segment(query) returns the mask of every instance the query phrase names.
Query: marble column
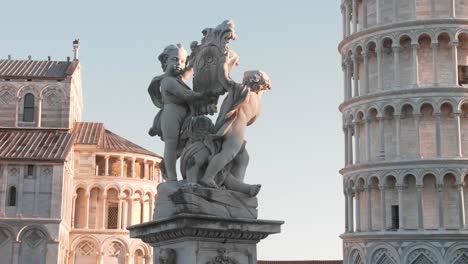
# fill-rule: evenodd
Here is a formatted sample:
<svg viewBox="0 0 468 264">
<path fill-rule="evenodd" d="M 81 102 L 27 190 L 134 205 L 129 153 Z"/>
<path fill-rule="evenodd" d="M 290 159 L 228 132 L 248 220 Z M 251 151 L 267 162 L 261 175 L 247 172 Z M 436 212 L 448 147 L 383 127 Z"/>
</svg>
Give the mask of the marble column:
<svg viewBox="0 0 468 264">
<path fill-rule="evenodd" d="M 137 158 L 133 157 L 131 159 L 131 178 L 135 178 L 136 172 L 135 174 L 136 167 L 134 166 L 136 166 L 135 162 L 136 164 L 136 159 Z"/>
<path fill-rule="evenodd" d="M 376 4 L 375 3 L 376 9 L 376 23 L 379 24 L 380 24 L 381 20 L 381 1 L 384 1 L 382 0 L 375 0 Z"/>
<path fill-rule="evenodd" d="M 351 10 L 350 9 L 350 5 L 349 1 L 345 1 L 345 22 L 346 20 L 345 28 L 346 36 L 349 36 L 350 34 L 350 14 Z"/>
<path fill-rule="evenodd" d="M 414 118 L 416 134 L 416 148 L 417 152 L 416 155 L 418 159 L 421 159 L 420 146 L 420 137 L 419 130 L 420 118 L 420 114 L 414 114 Z"/>
<path fill-rule="evenodd" d="M 443 203 L 443 184 L 439 184 L 437 185 L 438 197 L 438 201 L 439 219 L 439 229 L 444 229 L 444 220 Z"/>
<path fill-rule="evenodd" d="M 39 217 L 38 207 L 39 199 L 40 180 L 40 166 L 35 166 L 35 171 L 36 169 L 35 175 L 36 175 L 35 179 L 34 196 L 33 217 Z"/>
<path fill-rule="evenodd" d="M 379 91 L 383 91 L 383 80 L 382 61 L 382 48 L 380 47 L 376 47 L 375 52 L 376 52 L 377 60 L 377 73 L 378 77 L 377 90 Z"/>
<path fill-rule="evenodd" d="M 369 92 L 369 73 L 368 58 L 369 56 L 368 51 L 364 51 L 362 55 L 363 57 L 363 71 L 361 83 L 362 88 L 361 90 L 363 94 L 368 94 Z"/>
<path fill-rule="evenodd" d="M 438 46 L 439 46 L 437 42 L 432 42 L 434 43 L 431 43 L 432 52 L 433 74 L 433 86 L 435 87 L 439 86 L 439 79 L 438 74 L 439 76 L 438 69 L 438 60 L 439 62 L 438 53 Z"/>
<path fill-rule="evenodd" d="M 24 166 L 21 166 L 19 171 L 18 182 L 17 194 L 18 200 L 17 198 L 16 215 L 18 217 L 22 217 L 22 211 L 23 197 L 24 187 L 23 189 L 24 181 Z"/>
<path fill-rule="evenodd" d="M 342 31 L 343 29 L 342 34 L 343 36 L 342 37 L 343 39 L 346 38 L 347 34 L 346 36 L 346 21 L 345 12 L 345 8 L 344 4 L 341 5 L 342 19 Z"/>
<path fill-rule="evenodd" d="M 77 196 L 75 193 L 72 198 L 72 210 L 71 225 L 70 225 L 72 229 L 75 228 L 75 224 L 76 210 L 76 202 Z"/>
<path fill-rule="evenodd" d="M 111 158 L 107 155 L 103 158 L 105 158 L 105 176 L 109 176 L 109 158 Z"/>
<path fill-rule="evenodd" d="M 123 206 L 122 210 L 123 212 L 122 225 L 122 229 L 124 229 L 125 230 L 127 226 L 128 216 L 128 199 L 127 197 L 121 202 L 123 202 Z"/>
<path fill-rule="evenodd" d="M 103 193 L 102 198 L 102 206 L 101 223 L 101 227 L 102 229 L 106 229 L 106 220 L 107 216 L 106 212 L 107 202 L 107 194 L 105 193 Z"/>
<path fill-rule="evenodd" d="M 362 26 L 361 30 L 367 28 L 367 0 L 362 0 L 361 5 L 361 22 Z"/>
<path fill-rule="evenodd" d="M 413 43 L 411 44 L 412 50 L 412 62 L 413 66 L 412 67 L 413 87 L 417 88 L 418 86 L 419 88 L 419 71 L 418 52 L 419 44 L 417 43 Z"/>
<path fill-rule="evenodd" d="M 37 113 L 36 111 L 37 115 L 36 121 L 37 119 L 36 127 L 41 127 L 42 110 L 42 104 L 43 98 L 44 97 L 40 96 L 38 98 Z"/>
<path fill-rule="evenodd" d="M 8 177 L 7 172 L 8 172 L 7 168 L 8 166 L 7 164 L 3 164 L 0 168 L 0 178 L 1 182 L 0 187 L 0 196 L 1 194 L 0 201 L 0 217 L 5 217 L 6 213 L 5 211 L 6 209 L 7 198 L 8 188 Z"/>
<path fill-rule="evenodd" d="M 393 0 L 393 22 L 398 22 L 398 0 Z"/>
<path fill-rule="evenodd" d="M 141 215 L 140 219 L 140 223 L 143 223 L 145 218 L 144 201 L 142 197 L 139 202 L 140 202 L 140 212 L 141 214 L 140 217 Z"/>
<path fill-rule="evenodd" d="M 454 117 L 455 123 L 455 127 L 456 137 L 455 135 L 456 143 L 457 157 L 462 157 L 463 155 L 461 143 L 462 142 L 461 135 L 461 113 L 456 112 L 455 114 L 454 112 L 455 118 Z"/>
<path fill-rule="evenodd" d="M 346 61 L 342 63 L 343 77 L 343 101 L 346 101 L 348 98 L 347 76 L 348 76 L 347 71 Z"/>
<path fill-rule="evenodd" d="M 395 128 L 396 132 L 395 134 L 396 140 L 396 158 L 399 159 L 400 159 L 401 154 L 400 151 L 400 147 L 401 141 L 400 137 L 401 133 L 401 117 L 399 114 L 395 114 L 397 115 L 394 115 L 395 124 Z"/>
<path fill-rule="evenodd" d="M 456 17 L 456 3 L 455 1 L 457 0 L 448 0 L 450 1 L 449 5 L 449 9 L 450 15 L 453 19 L 454 18 Z"/>
<path fill-rule="evenodd" d="M 349 201 L 348 202 L 349 198 L 348 195 L 346 191 L 347 190 L 344 190 L 345 202 L 345 232 L 348 233 L 349 231 L 349 211 L 348 207 Z"/>
<path fill-rule="evenodd" d="M 399 45 L 394 45 L 392 47 L 394 58 L 394 86 L 395 88 L 400 87 L 400 47 Z"/>
<path fill-rule="evenodd" d="M 416 188 L 417 188 L 418 206 L 418 229 L 424 229 L 424 221 L 423 204 L 423 195 L 422 193 L 423 189 L 423 185 L 417 185 Z"/>
<path fill-rule="evenodd" d="M 347 81 L 347 86 L 346 84 L 347 90 L 347 99 L 351 99 L 352 97 L 352 80 L 351 82 L 352 73 L 351 75 L 352 69 L 352 62 L 351 58 L 348 58 L 346 61 Z"/>
<path fill-rule="evenodd" d="M 453 80 L 454 86 L 457 87 L 459 86 L 458 75 L 458 46 L 459 42 L 457 41 L 453 41 L 451 42 L 452 50 L 452 64 Z"/>
<path fill-rule="evenodd" d="M 357 55 L 352 55 L 353 65 L 353 81 L 354 79 L 353 88 L 354 92 L 353 97 L 357 97 L 360 95 L 359 90 L 359 66 L 358 59 Z"/>
<path fill-rule="evenodd" d="M 121 195 L 119 195 L 118 208 L 117 225 L 117 229 L 122 229 L 122 225 L 123 209 L 122 202 L 123 196 Z"/>
<path fill-rule="evenodd" d="M 345 151 L 344 149 L 345 162 L 345 166 L 347 166 L 349 161 L 348 154 L 349 150 L 348 152 L 348 134 L 347 130 L 349 130 L 345 127 L 343 127 L 344 141 Z"/>
<path fill-rule="evenodd" d="M 355 159 L 355 164 L 359 164 L 360 162 L 360 122 L 356 121 L 355 123 L 354 121 L 354 132 L 355 130 L 354 136 L 355 150 L 354 161 Z"/>
<path fill-rule="evenodd" d="M 378 116 L 379 123 L 380 141 L 380 145 L 379 156 L 380 160 L 385 160 L 386 156 L 385 155 L 385 141 L 384 124 L 384 117 L 382 116 Z"/>
<path fill-rule="evenodd" d="M 436 152 L 436 157 L 439 158 L 441 157 L 441 133 L 440 131 L 441 113 L 434 113 L 435 117 L 435 128 Z"/>
<path fill-rule="evenodd" d="M 371 161 L 370 135 L 370 124 L 371 120 L 368 118 L 366 118 L 364 122 L 365 126 L 365 145 L 366 161 L 369 162 Z"/>
<path fill-rule="evenodd" d="M 385 196 L 386 189 L 384 184 L 380 184 L 382 185 L 379 185 L 381 204 L 381 212 L 382 222 L 381 231 L 385 231 L 386 229 L 387 224 L 386 223 L 386 203 Z"/>
<path fill-rule="evenodd" d="M 124 177 L 124 163 L 125 161 L 123 156 L 120 156 L 120 177 Z"/>
<path fill-rule="evenodd" d="M 352 0 L 352 17 L 353 33 L 357 33 L 358 29 L 358 19 L 357 4 L 357 0 Z"/>
<path fill-rule="evenodd" d="M 404 228 L 404 199 L 404 193 L 403 195 L 404 190 L 404 186 L 405 185 L 399 184 L 395 187 L 397 187 L 398 193 L 399 212 L 399 230 L 403 230 Z"/>
<path fill-rule="evenodd" d="M 416 1 L 418 0 L 410 0 L 411 2 L 412 11 L 413 15 L 413 19 L 417 19 L 417 10 Z"/>
<path fill-rule="evenodd" d="M 347 131 L 348 141 L 347 139 L 348 147 L 348 165 L 353 165 L 353 154 L 352 139 L 353 129 L 352 125 L 348 125 Z"/>
<path fill-rule="evenodd" d="M 89 225 L 89 217 L 90 199 L 90 194 L 88 190 L 86 190 L 85 195 L 85 207 L 84 214 L 85 222 L 84 229 L 88 229 Z"/>
<path fill-rule="evenodd" d="M 372 231 L 372 205 L 371 200 L 372 188 L 373 187 L 369 186 L 365 189 L 367 196 L 367 222 L 368 226 L 367 227 L 367 231 Z"/>
<path fill-rule="evenodd" d="M 21 97 L 16 97 L 16 103 L 15 110 L 16 108 L 15 123 L 15 127 L 19 127 L 19 119 L 20 107 L 19 109 L 20 105 Z"/>
<path fill-rule="evenodd" d="M 349 232 L 354 232 L 354 218 L 353 201 L 353 192 L 351 188 L 348 192 L 348 208 L 349 218 L 348 222 L 349 226 Z"/>
<path fill-rule="evenodd" d="M 361 214 L 360 199 L 360 195 L 361 189 L 359 188 L 355 188 L 355 198 L 356 216 L 356 232 L 361 232 Z"/>
<path fill-rule="evenodd" d="M 463 191 L 464 185 L 462 182 L 461 184 L 457 184 L 458 200 L 459 221 L 459 226 L 460 230 L 464 229 L 465 227 L 465 219 L 464 200 L 464 193 Z"/>
<path fill-rule="evenodd" d="M 153 217 L 153 211 L 154 213 L 153 208 L 154 202 L 151 198 L 149 201 L 149 210 L 148 214 L 149 216 L 148 220 L 151 221 L 152 221 Z"/>
</svg>

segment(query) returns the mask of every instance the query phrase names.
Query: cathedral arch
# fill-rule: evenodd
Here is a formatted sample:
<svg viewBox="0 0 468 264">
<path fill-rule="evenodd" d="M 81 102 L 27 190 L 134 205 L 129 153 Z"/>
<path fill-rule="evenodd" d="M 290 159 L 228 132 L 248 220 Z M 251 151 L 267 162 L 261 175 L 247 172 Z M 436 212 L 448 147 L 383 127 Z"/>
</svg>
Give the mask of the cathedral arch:
<svg viewBox="0 0 468 264">
<path fill-rule="evenodd" d="M 444 263 L 453 264 L 459 264 L 468 263 L 468 243 L 462 243 L 464 242 L 460 243 L 457 243 L 451 246 L 447 251 L 444 258 Z"/>
<path fill-rule="evenodd" d="M 50 239 L 49 235 L 46 228 L 41 225 L 31 225 L 25 227 L 19 232 L 18 236 L 20 244 L 19 259 L 19 263 L 29 263 L 46 264 L 47 244 Z"/>
<path fill-rule="evenodd" d="M 365 264 L 365 259 L 364 257 L 365 255 L 360 247 L 356 246 L 355 245 L 352 249 L 351 247 L 349 258 L 347 258 L 351 261 L 348 263 L 353 264 Z"/>
<path fill-rule="evenodd" d="M 67 97 L 64 91 L 60 87 L 54 86 L 47 86 L 40 91 L 41 108 L 40 110 L 41 118 L 41 127 L 62 127 L 66 126 L 66 119 L 64 118 L 66 115 L 66 102 Z"/>
<path fill-rule="evenodd" d="M 125 264 L 127 260 L 127 256 L 129 252 L 128 246 L 125 241 L 119 238 L 115 237 L 110 237 L 104 240 L 102 245 L 101 250 L 103 257 L 103 263 L 110 264 Z"/>
<path fill-rule="evenodd" d="M 443 259 L 441 255 L 437 249 L 431 245 L 427 243 L 416 243 L 416 244 L 406 249 L 403 254 L 403 263 L 411 264 L 426 263 L 438 264 L 443 263 Z M 425 260 L 427 262 L 421 262 Z"/>
<path fill-rule="evenodd" d="M 12 256 L 11 252 L 13 252 L 13 242 L 15 242 L 15 237 L 14 232 L 12 227 L 6 224 L 0 223 L 0 256 L 2 256 L 2 260 L 6 263 L 11 263 L 11 260 Z"/>
<path fill-rule="evenodd" d="M 91 264 L 97 263 L 99 256 L 99 243 L 95 237 L 89 236 L 80 237 L 75 240 L 72 244 L 73 254 L 74 263 Z"/>
<path fill-rule="evenodd" d="M 400 264 L 399 257 L 399 255 L 395 248 L 390 245 L 391 244 L 383 243 L 379 243 L 371 249 L 369 256 L 368 263 L 379 264 Z"/>
</svg>

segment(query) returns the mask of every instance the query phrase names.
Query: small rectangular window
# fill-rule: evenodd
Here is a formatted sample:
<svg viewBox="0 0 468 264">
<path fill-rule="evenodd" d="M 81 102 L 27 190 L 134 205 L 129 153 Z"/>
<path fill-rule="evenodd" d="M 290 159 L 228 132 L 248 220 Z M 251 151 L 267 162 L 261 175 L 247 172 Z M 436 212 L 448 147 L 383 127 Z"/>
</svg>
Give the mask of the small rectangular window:
<svg viewBox="0 0 468 264">
<path fill-rule="evenodd" d="M 113 203 L 108 205 L 107 225 L 107 228 L 110 229 L 117 229 L 118 209 L 118 205 Z"/>
<path fill-rule="evenodd" d="M 392 205 L 391 208 L 391 213 L 392 225 L 391 229 L 394 230 L 398 230 L 399 228 L 399 206 L 397 205 Z"/>
<path fill-rule="evenodd" d="M 16 197 L 17 199 L 16 191 L 16 187 L 12 186 L 9 188 L 8 201 L 8 206 L 16 206 Z"/>
<path fill-rule="evenodd" d="M 27 168 L 27 172 L 26 176 L 34 176 L 34 165 L 28 165 Z"/>
</svg>

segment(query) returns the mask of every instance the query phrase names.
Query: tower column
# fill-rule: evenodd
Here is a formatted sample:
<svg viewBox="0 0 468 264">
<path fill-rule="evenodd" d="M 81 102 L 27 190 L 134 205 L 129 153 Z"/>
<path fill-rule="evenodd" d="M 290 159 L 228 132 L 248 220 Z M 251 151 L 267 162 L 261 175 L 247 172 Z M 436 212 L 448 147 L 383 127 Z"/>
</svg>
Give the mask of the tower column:
<svg viewBox="0 0 468 264">
<path fill-rule="evenodd" d="M 421 159 L 420 148 L 420 133 L 419 135 L 420 114 L 414 114 L 414 119 L 416 134 L 416 144 L 417 144 L 416 148 L 417 152 L 416 155 L 418 159 Z"/>
<path fill-rule="evenodd" d="M 355 192 L 356 214 L 356 232 L 361 232 L 361 228 L 360 211 L 360 195 L 359 195 L 361 190 L 359 189 L 361 188 L 355 188 Z"/>
<path fill-rule="evenodd" d="M 418 52 L 419 44 L 417 43 L 413 43 L 411 44 L 412 48 L 412 56 L 413 70 L 412 74 L 413 80 L 413 87 L 417 88 L 418 86 L 419 88 L 419 71 Z"/>
<path fill-rule="evenodd" d="M 361 11 L 361 19 L 362 29 L 360 30 L 367 28 L 367 0 L 362 0 L 361 5 L 362 10 Z"/>
<path fill-rule="evenodd" d="M 347 129 L 347 133 L 348 153 L 348 165 L 353 165 L 353 156 L 352 137 L 353 129 L 352 125 L 348 125 Z"/>
<path fill-rule="evenodd" d="M 103 158 L 105 158 L 105 176 L 109 176 L 109 160 L 110 156 L 107 155 Z"/>
<path fill-rule="evenodd" d="M 354 232 L 354 220 L 353 203 L 353 190 L 350 188 L 348 191 L 348 213 L 349 218 L 348 222 L 349 226 L 349 232 Z"/>
<path fill-rule="evenodd" d="M 41 127 L 42 110 L 42 106 L 43 98 L 42 96 L 39 96 L 38 99 L 37 114 L 37 118 L 34 120 L 37 120 L 36 127 Z"/>
<path fill-rule="evenodd" d="M 376 2 L 376 23 L 379 24 L 380 24 L 381 20 L 381 1 L 383 0 L 375 0 Z"/>
<path fill-rule="evenodd" d="M 396 158 L 399 159 L 400 159 L 400 143 L 401 125 L 400 127 L 401 121 L 401 117 L 398 113 L 398 115 L 394 115 L 395 122 L 395 126 L 396 134 L 395 132 L 396 138 Z"/>
<path fill-rule="evenodd" d="M 462 142 L 461 137 L 461 113 L 457 113 L 459 112 L 455 113 L 454 112 L 455 118 L 455 130 L 456 134 L 455 139 L 456 137 L 456 143 L 457 155 L 458 157 L 462 157 L 463 156 L 461 142 Z"/>
<path fill-rule="evenodd" d="M 438 59 L 439 61 L 438 54 L 438 46 L 439 46 L 437 42 L 432 42 L 434 43 L 431 43 L 432 52 L 432 56 L 433 60 L 432 59 L 433 67 L 433 86 L 435 87 L 439 86 L 438 69 Z"/>
<path fill-rule="evenodd" d="M 345 12 L 345 8 L 344 4 L 341 5 L 342 21 L 342 29 L 343 37 L 342 37 L 343 39 L 346 38 L 346 21 Z"/>
<path fill-rule="evenodd" d="M 345 165 L 346 167 L 349 163 L 348 153 L 348 134 L 347 129 L 348 131 L 347 127 L 343 127 L 344 141 L 344 146 L 345 148 L 344 153 L 345 161 Z"/>
<path fill-rule="evenodd" d="M 359 69 L 358 58 L 356 55 L 352 55 L 353 65 L 354 69 L 353 70 L 353 78 L 354 82 L 353 85 L 354 93 L 354 97 L 358 97 L 360 95 L 359 90 L 359 78 L 360 80 L 359 73 Z M 353 0 L 355 1 L 357 0 Z"/>
<path fill-rule="evenodd" d="M 106 215 L 107 199 L 107 194 L 105 193 L 103 193 L 102 198 L 102 208 L 101 223 L 101 227 L 102 229 L 106 229 Z"/>
<path fill-rule="evenodd" d="M 354 123 L 354 132 L 355 154 L 355 158 L 354 156 L 355 162 L 353 163 L 357 164 L 360 163 L 360 122 L 356 121 Z"/>
<path fill-rule="evenodd" d="M 455 1 L 457 0 L 448 0 L 450 1 L 449 6 L 450 16 L 453 18 L 457 17 L 456 16 L 456 3 Z"/>
<path fill-rule="evenodd" d="M 383 91 L 383 81 L 382 62 L 382 48 L 378 46 L 377 46 L 375 50 L 377 57 L 377 74 L 378 79 L 377 90 L 379 91 Z"/>
<path fill-rule="evenodd" d="M 118 210 L 117 225 L 117 229 L 122 229 L 122 225 L 123 211 L 123 206 L 122 204 L 123 200 L 123 195 L 119 195 L 118 198 Z"/>
<path fill-rule="evenodd" d="M 385 192 L 385 184 L 380 184 L 379 187 L 381 197 L 381 208 L 382 222 L 381 231 L 385 231 L 386 229 L 386 209 Z"/>
<path fill-rule="evenodd" d="M 404 223 L 403 219 L 404 213 L 404 199 L 403 201 L 404 196 L 403 191 L 404 193 L 404 185 L 400 184 L 399 184 L 395 187 L 397 187 L 398 191 L 399 215 L 399 230 L 403 230 L 404 228 Z"/>
<path fill-rule="evenodd" d="M 464 185 L 462 182 L 461 184 L 457 184 L 458 200 L 459 221 L 459 227 L 461 230 L 465 228 L 465 219 L 464 200 L 464 195 L 463 191 Z"/>
<path fill-rule="evenodd" d="M 453 84 L 456 88 L 457 87 L 459 86 L 458 77 L 458 43 L 459 45 L 458 39 L 457 41 L 453 41 L 451 42 L 452 52 L 452 64 L 453 80 Z"/>
<path fill-rule="evenodd" d="M 71 225 L 70 225 L 72 229 L 75 228 L 75 224 L 76 210 L 76 201 L 77 197 L 76 193 L 75 193 L 72 198 L 72 210 Z"/>
<path fill-rule="evenodd" d="M 84 215 L 85 220 L 85 224 L 84 229 L 88 229 L 89 227 L 89 216 L 90 198 L 90 194 L 88 190 L 86 190 L 85 195 L 85 211 L 84 209 L 85 217 Z"/>
<path fill-rule="evenodd" d="M 367 50 L 362 54 L 363 58 L 363 72 L 361 80 L 361 82 L 362 90 L 361 88 L 362 94 L 368 94 L 369 92 L 369 83 L 368 58 L 369 55 Z"/>
<path fill-rule="evenodd" d="M 349 232 L 349 210 L 348 206 L 349 202 L 349 197 L 346 190 L 344 190 L 345 202 L 345 207 L 344 205 L 345 211 L 345 231 L 346 233 Z"/>
<path fill-rule="evenodd" d="M 437 112 L 435 114 L 435 126 L 436 144 L 436 157 L 439 158 L 441 157 L 441 140 L 440 125 L 441 113 Z"/>
<path fill-rule="evenodd" d="M 368 231 L 372 231 L 372 207 L 371 198 L 372 188 L 369 186 L 365 189 L 367 196 L 367 225 L 368 223 L 367 229 Z"/>
<path fill-rule="evenodd" d="M 398 45 L 393 45 L 392 48 L 394 56 L 394 84 L 395 88 L 398 87 L 400 87 L 400 71 L 399 73 L 400 65 L 400 46 Z"/>
<path fill-rule="evenodd" d="M 417 185 L 416 188 L 417 188 L 418 206 L 418 227 L 419 229 L 423 229 L 424 228 L 424 224 L 423 203 L 423 194 L 422 196 L 423 185 Z"/>
<path fill-rule="evenodd" d="M 380 147 L 379 156 L 380 160 L 385 160 L 385 142 L 384 125 L 384 117 L 382 116 L 378 116 L 379 123 L 380 139 Z"/>
<path fill-rule="evenodd" d="M 124 177 L 124 165 L 125 159 L 124 161 L 124 156 L 120 156 L 120 177 Z"/>
<path fill-rule="evenodd" d="M 398 22 L 398 0 L 393 0 L 393 22 Z"/>
<path fill-rule="evenodd" d="M 438 201 L 439 219 L 439 229 L 444 229 L 444 220 L 443 203 L 443 186 L 442 184 L 438 184 L 437 186 L 438 196 Z"/>
<path fill-rule="evenodd" d="M 21 217 L 22 215 L 23 194 L 24 188 L 23 189 L 24 182 L 24 166 L 21 166 L 19 171 L 18 182 L 19 182 L 17 190 L 17 198 L 18 196 L 16 203 L 17 203 L 16 208 L 16 217 Z"/>
<path fill-rule="evenodd" d="M 352 19 L 353 29 L 353 33 L 357 33 L 358 29 L 358 19 L 357 4 L 357 0 L 352 0 Z"/>
<path fill-rule="evenodd" d="M 347 95 L 346 99 L 351 99 L 353 95 L 352 94 L 352 72 L 351 74 L 352 68 L 352 62 L 351 58 L 348 57 L 346 60 L 346 83 L 346 91 Z"/>
<path fill-rule="evenodd" d="M 371 160 L 370 143 L 370 124 L 368 124 L 372 121 L 370 119 L 366 118 L 364 122 L 365 126 L 365 143 L 366 161 L 370 162 L 369 161 Z"/>
<path fill-rule="evenodd" d="M 346 23 L 345 24 L 345 28 L 346 36 L 349 36 L 350 34 L 350 14 L 351 10 L 350 9 L 350 5 L 349 1 L 345 1 L 345 19 Z"/>
</svg>

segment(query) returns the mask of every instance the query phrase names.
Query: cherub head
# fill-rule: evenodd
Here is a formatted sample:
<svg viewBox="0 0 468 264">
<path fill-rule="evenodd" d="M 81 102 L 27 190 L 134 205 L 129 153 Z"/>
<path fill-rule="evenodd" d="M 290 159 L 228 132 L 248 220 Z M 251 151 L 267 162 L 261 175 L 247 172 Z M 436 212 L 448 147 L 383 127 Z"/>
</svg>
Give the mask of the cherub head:
<svg viewBox="0 0 468 264">
<path fill-rule="evenodd" d="M 168 248 L 161 248 L 159 252 L 158 258 L 158 264 L 175 264 L 176 262 L 176 253 L 174 249 Z"/>
<path fill-rule="evenodd" d="M 252 71 L 248 71 L 244 72 L 243 83 L 243 85 L 247 86 L 252 91 L 257 93 L 264 90 L 271 89 L 271 83 L 269 78 L 267 74 L 264 72 L 260 70 L 254 70 Z"/>
<path fill-rule="evenodd" d="M 161 66 L 164 72 L 172 76 L 177 76 L 183 73 L 185 69 L 186 65 L 186 61 L 188 56 L 187 51 L 183 48 L 181 44 L 171 45 L 167 46 L 164 50 L 158 57 L 159 61 L 161 62 Z"/>
</svg>

